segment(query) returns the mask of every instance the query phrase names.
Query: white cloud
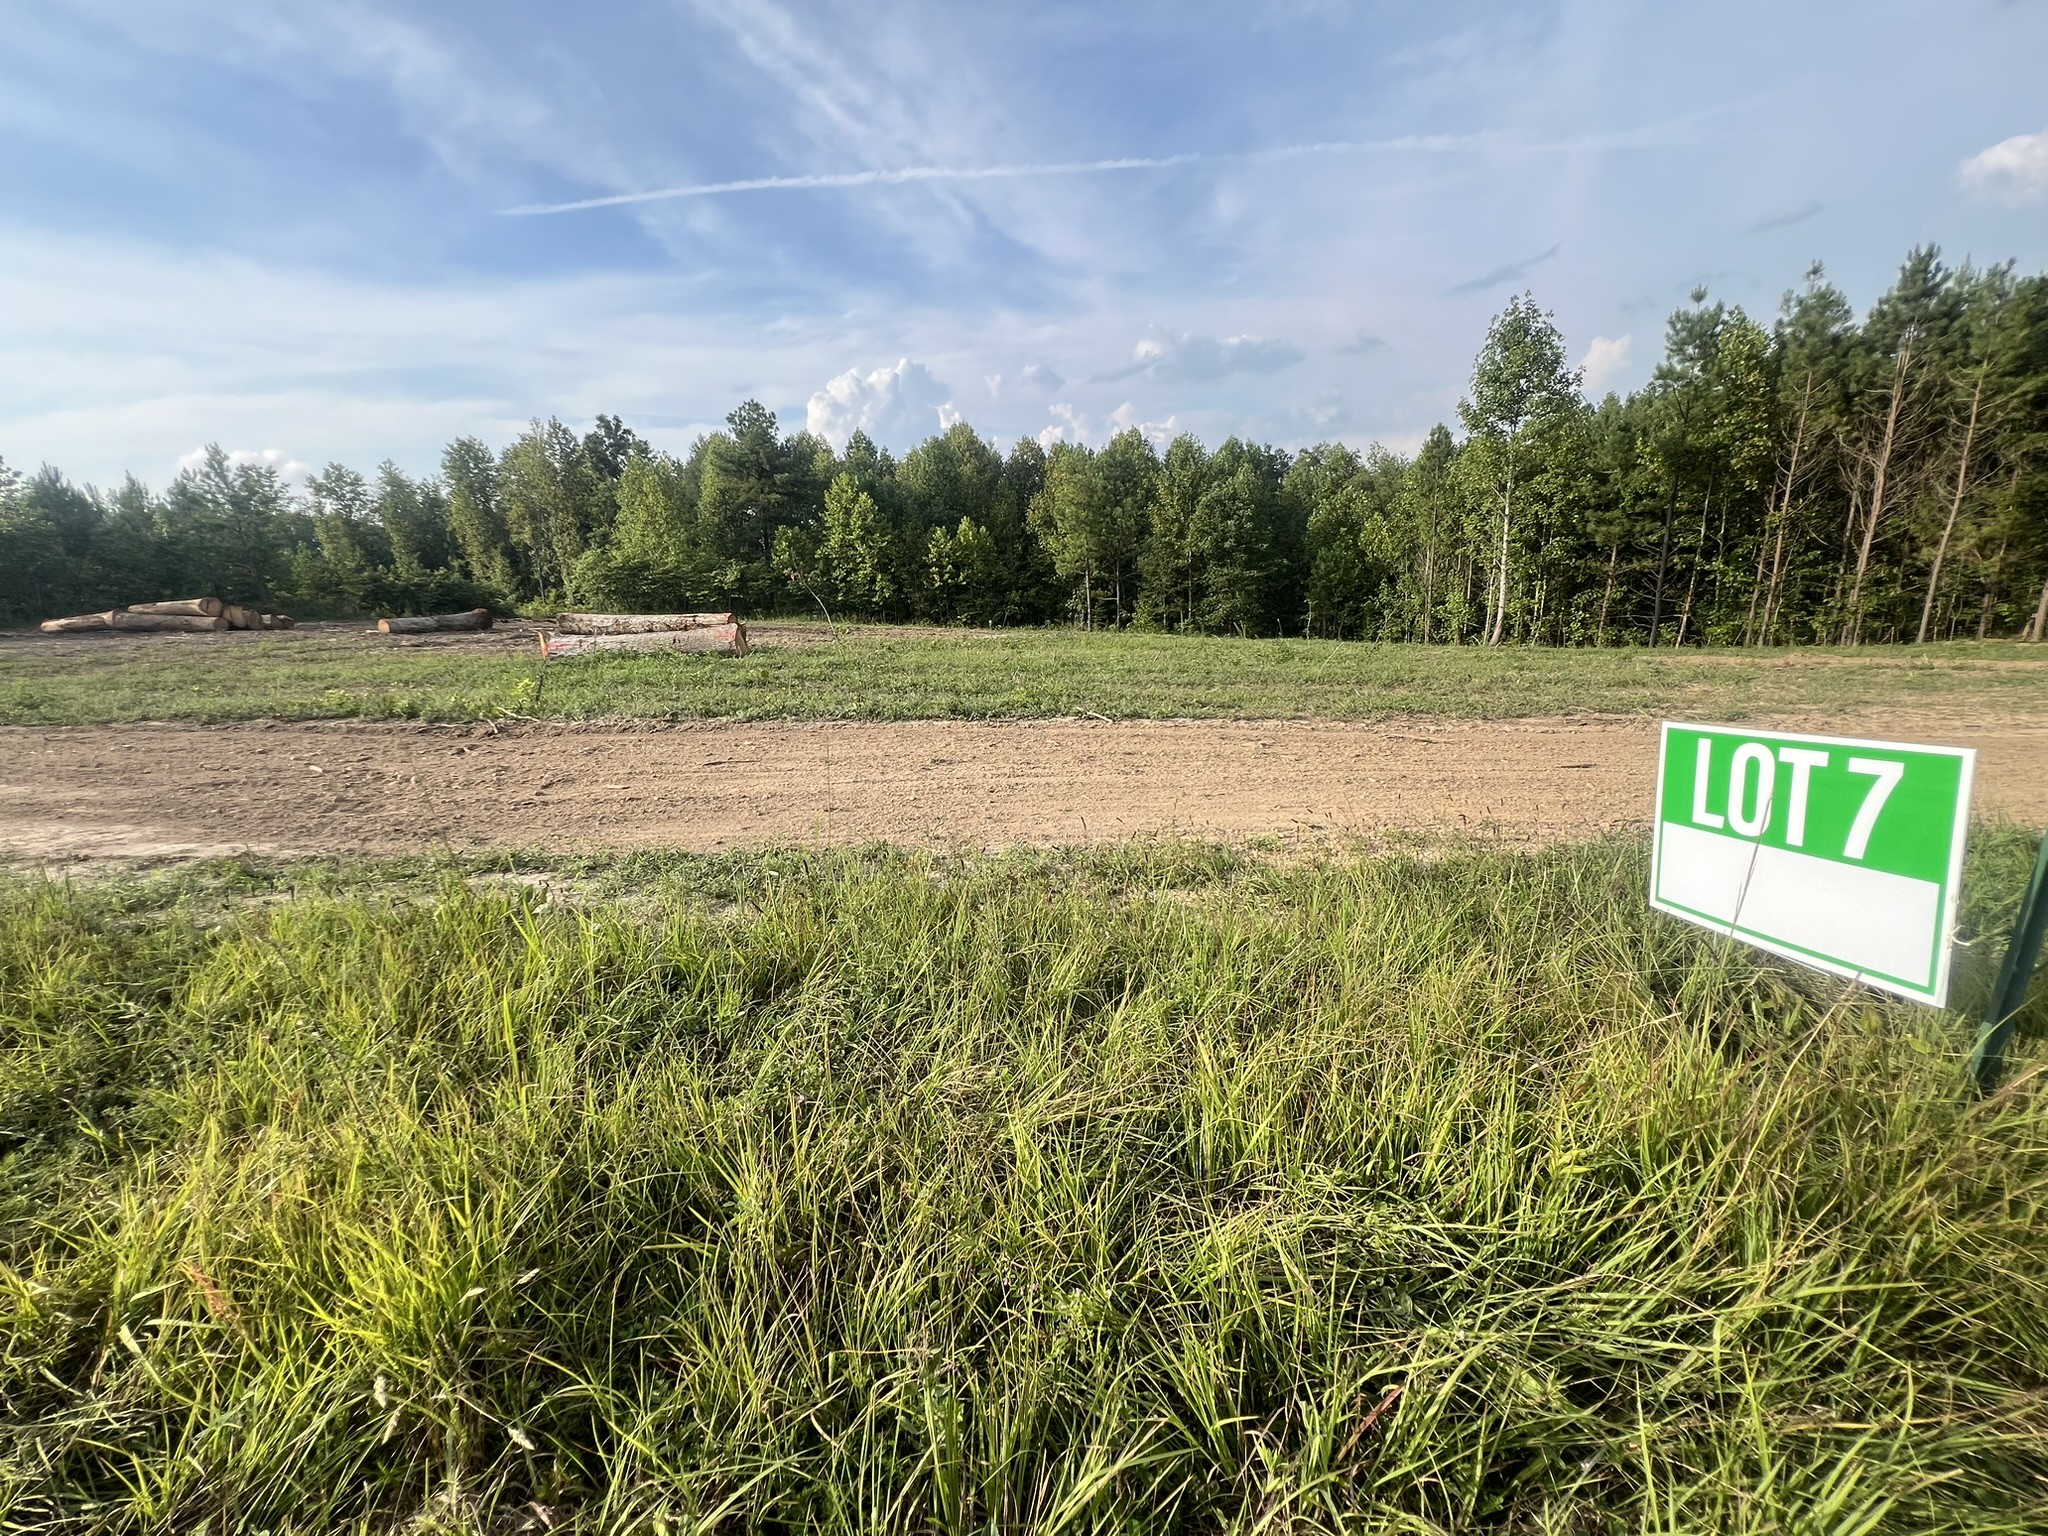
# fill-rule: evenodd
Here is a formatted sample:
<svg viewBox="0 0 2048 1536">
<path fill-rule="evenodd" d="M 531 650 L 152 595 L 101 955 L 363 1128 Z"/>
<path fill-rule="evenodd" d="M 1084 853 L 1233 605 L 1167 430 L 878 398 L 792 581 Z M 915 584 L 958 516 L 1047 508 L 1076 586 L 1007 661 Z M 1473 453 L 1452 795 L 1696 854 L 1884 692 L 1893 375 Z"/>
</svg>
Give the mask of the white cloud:
<svg viewBox="0 0 2048 1536">
<path fill-rule="evenodd" d="M 1028 394 L 1043 397 L 1057 393 L 1067 381 L 1048 365 L 1034 362 L 1026 365 L 1014 377 L 995 372 L 986 379 L 990 395 L 1000 399 L 1006 392 Z"/>
<path fill-rule="evenodd" d="M 841 448 L 857 429 L 883 445 L 909 446 L 962 419 L 948 387 L 932 375 L 925 365 L 903 358 L 894 365 L 862 375 L 858 369 L 848 369 L 809 397 L 806 414 L 807 429 Z"/>
<path fill-rule="evenodd" d="M 1624 335 L 1618 338 L 1595 337 L 1581 363 L 1584 373 L 1584 389 L 1588 395 L 1598 397 L 1605 393 L 1610 383 L 1629 368 L 1632 336 Z"/>
<path fill-rule="evenodd" d="M 1141 413 L 1127 400 L 1110 413 L 1109 422 L 1119 432 L 1134 427 L 1149 441 L 1156 446 L 1164 445 L 1178 435 L 1181 429 L 1176 415 L 1170 414 L 1162 421 L 1140 420 Z"/>
<path fill-rule="evenodd" d="M 242 449 L 228 450 L 227 459 L 233 465 L 251 464 L 275 469 L 288 484 L 311 472 L 311 466 L 278 449 L 269 448 L 260 450 Z M 208 450 L 205 444 L 178 458 L 179 471 L 196 471 L 204 465 Z"/>
<path fill-rule="evenodd" d="M 1036 434 L 1037 440 L 1042 447 L 1049 448 L 1056 442 L 1066 442 L 1072 444 L 1084 444 L 1093 436 L 1086 416 L 1070 403 L 1059 402 L 1049 406 L 1049 412 L 1054 419 Z"/>
<path fill-rule="evenodd" d="M 1301 361 L 1303 352 L 1287 341 L 1246 336 L 1222 338 L 1155 329 L 1137 342 L 1130 364 L 1097 377 L 1096 382 L 1111 382 L 1143 374 L 1168 382 L 1213 383 L 1233 373 L 1272 374 Z"/>
<path fill-rule="evenodd" d="M 1993 196 L 2012 205 L 2048 198 L 2048 128 L 2039 133 L 2014 136 L 1993 145 L 1960 163 L 1959 177 L 1966 188 L 1981 195 Z"/>
</svg>

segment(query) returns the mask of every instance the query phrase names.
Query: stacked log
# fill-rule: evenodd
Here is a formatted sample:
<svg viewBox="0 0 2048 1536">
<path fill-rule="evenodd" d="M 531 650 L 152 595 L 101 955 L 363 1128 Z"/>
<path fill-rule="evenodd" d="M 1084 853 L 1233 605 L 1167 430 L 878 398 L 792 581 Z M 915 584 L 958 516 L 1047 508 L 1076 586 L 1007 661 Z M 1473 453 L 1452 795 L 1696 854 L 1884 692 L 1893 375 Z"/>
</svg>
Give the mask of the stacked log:
<svg viewBox="0 0 2048 1536">
<path fill-rule="evenodd" d="M 380 619 L 377 624 L 378 632 L 387 634 L 485 630 L 490 628 L 494 618 L 488 609 L 479 608 L 463 613 L 442 615 L 390 617 Z"/>
<path fill-rule="evenodd" d="M 128 605 L 127 613 L 148 616 L 190 616 L 213 618 L 221 617 L 226 605 L 219 599 L 212 596 L 192 599 L 162 601 Z"/>
<path fill-rule="evenodd" d="M 701 652 L 745 657 L 749 650 L 744 625 L 736 622 L 657 631 L 598 634 L 541 634 L 541 647 L 544 660 L 606 652 L 642 653 L 664 651 Z"/>
<path fill-rule="evenodd" d="M 294 622 L 289 616 L 269 614 L 209 597 L 135 604 L 127 608 L 51 619 L 40 624 L 43 633 L 56 634 L 109 630 L 137 632 L 218 632 L 229 629 L 291 628 Z"/>
<path fill-rule="evenodd" d="M 656 633 L 733 625 L 737 616 L 731 612 L 666 614 L 561 613 L 555 624 L 556 633 L 564 635 L 611 635 Z"/>
<path fill-rule="evenodd" d="M 224 632 L 230 627 L 225 617 L 183 613 L 165 613 L 130 609 L 126 611 L 117 611 L 108 615 L 110 627 L 120 631 L 145 632 Z"/>
<path fill-rule="evenodd" d="M 115 613 L 110 612 L 90 613 L 52 619 L 40 622 L 41 633 L 56 634 L 111 629 Z"/>
</svg>

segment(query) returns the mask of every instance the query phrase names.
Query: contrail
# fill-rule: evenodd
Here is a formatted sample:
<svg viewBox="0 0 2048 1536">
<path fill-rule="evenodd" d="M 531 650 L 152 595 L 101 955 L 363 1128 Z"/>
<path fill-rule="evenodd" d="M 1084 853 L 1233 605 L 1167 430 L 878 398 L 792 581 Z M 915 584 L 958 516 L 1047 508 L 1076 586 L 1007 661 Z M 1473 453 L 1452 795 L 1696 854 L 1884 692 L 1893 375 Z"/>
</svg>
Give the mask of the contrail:
<svg viewBox="0 0 2048 1536">
<path fill-rule="evenodd" d="M 557 214 L 673 199 L 700 198 L 761 191 L 803 190 L 930 182 L 959 182 L 1035 177 L 1051 177 L 1172 168 L 1199 163 L 1264 161 L 1322 154 L 1378 152 L 1438 152 L 1470 147 L 1496 136 L 1489 134 L 1410 136 L 1374 141 L 1327 141 L 1248 151 L 1182 153 L 1160 156 L 1132 156 L 1092 160 L 967 166 L 930 165 L 836 173 L 775 176 L 691 184 L 546 204 L 528 204 L 500 210 L 503 216 L 518 217 Z"/>
</svg>

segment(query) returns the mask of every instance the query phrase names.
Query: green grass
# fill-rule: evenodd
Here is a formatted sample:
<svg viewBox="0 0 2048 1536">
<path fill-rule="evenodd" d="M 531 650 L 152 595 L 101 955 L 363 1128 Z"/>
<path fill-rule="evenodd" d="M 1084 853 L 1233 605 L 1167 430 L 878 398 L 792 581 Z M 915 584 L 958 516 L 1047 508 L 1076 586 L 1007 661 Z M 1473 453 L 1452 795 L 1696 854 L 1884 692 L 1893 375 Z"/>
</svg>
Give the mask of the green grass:
<svg viewBox="0 0 2048 1536">
<path fill-rule="evenodd" d="M 496 865 L 233 864 L 89 883 L 0 874 L 0 1528 L 73 1531 L 773 1531 L 2026 1532 L 2048 1527 L 2048 1118 L 2031 1041 L 2012 1085 L 1988 1103 L 1961 1092 L 1962 1022 L 1813 978 L 1643 911 L 1643 850 L 1614 843 L 1530 853 L 1440 847 L 1423 855 L 1289 865 L 1197 845 L 943 860 L 879 851 Z M 2019 835 L 1979 837 L 1970 889 L 2011 898 L 2030 850 Z M 1994 931 L 2010 910 L 1980 899 L 1967 922 Z M 487 873 L 550 878 L 555 900 Z"/>
<path fill-rule="evenodd" d="M 677 655 L 590 657 L 541 666 L 534 653 L 497 644 L 397 647 L 350 632 L 297 632 L 283 637 L 41 647 L 29 640 L 0 647 L 0 723 L 47 725 L 127 721 L 350 717 L 474 720 L 515 713 L 550 717 L 745 718 L 1293 717 L 1374 719 L 1403 714 L 1489 718 L 1592 712 L 1731 718 L 1802 711 L 1940 705 L 1996 715 L 2048 711 L 2048 646 L 1969 644 L 1851 651 L 1543 650 L 1088 634 L 1068 630 L 919 632 L 847 629 L 831 640 L 794 646 L 773 626 L 759 626 L 764 645 L 746 660 Z"/>
</svg>

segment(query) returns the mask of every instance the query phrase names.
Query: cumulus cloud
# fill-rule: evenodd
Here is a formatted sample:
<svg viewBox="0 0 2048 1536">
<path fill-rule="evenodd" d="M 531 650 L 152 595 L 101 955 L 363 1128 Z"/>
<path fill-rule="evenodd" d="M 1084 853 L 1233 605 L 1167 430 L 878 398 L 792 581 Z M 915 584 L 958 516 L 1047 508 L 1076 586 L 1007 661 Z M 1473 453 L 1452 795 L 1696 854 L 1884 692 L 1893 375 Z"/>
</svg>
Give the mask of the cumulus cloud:
<svg viewBox="0 0 2048 1536">
<path fill-rule="evenodd" d="M 1967 190 L 2015 205 L 2048 198 L 2048 128 L 2039 133 L 2014 136 L 1989 147 L 1961 163 L 1958 176 Z"/>
<path fill-rule="evenodd" d="M 226 452 L 230 465 L 254 465 L 272 468 L 288 483 L 311 472 L 311 466 L 278 449 L 268 448 L 259 450 L 236 449 Z M 208 445 L 201 445 L 178 458 L 179 471 L 196 471 L 203 467 L 208 453 Z"/>
<path fill-rule="evenodd" d="M 1098 376 L 1094 382 L 1112 382 L 1140 375 L 1178 383 L 1213 383 L 1233 373 L 1273 374 L 1301 361 L 1302 350 L 1287 341 L 1246 336 L 1220 338 L 1155 329 L 1137 342 L 1130 364 Z"/>
<path fill-rule="evenodd" d="M 1581 363 L 1584 373 L 1584 388 L 1589 395 L 1598 396 L 1605 393 L 1609 382 L 1625 372 L 1630 363 L 1632 336 L 1624 335 L 1618 338 L 1595 337 Z"/>
<path fill-rule="evenodd" d="M 807 429 L 841 448 L 857 429 L 884 445 L 908 446 L 961 419 L 950 389 L 922 364 L 905 358 L 892 365 L 863 375 L 858 369 L 846 370 L 809 398 L 806 414 Z"/>
<path fill-rule="evenodd" d="M 1380 336 L 1361 330 L 1355 338 L 1338 346 L 1338 352 L 1362 355 L 1384 350 L 1389 344 Z"/>
</svg>

